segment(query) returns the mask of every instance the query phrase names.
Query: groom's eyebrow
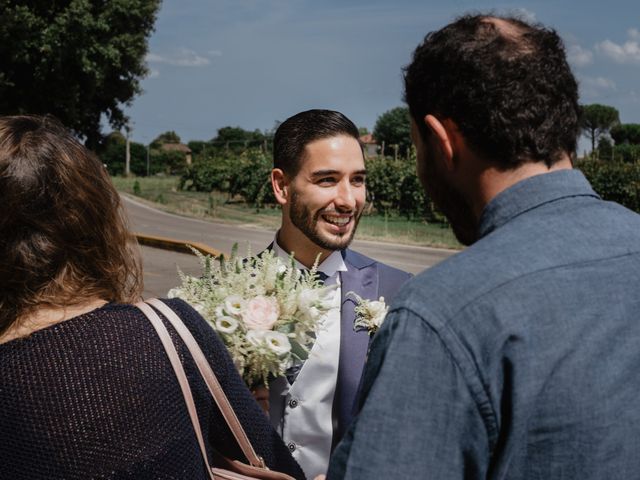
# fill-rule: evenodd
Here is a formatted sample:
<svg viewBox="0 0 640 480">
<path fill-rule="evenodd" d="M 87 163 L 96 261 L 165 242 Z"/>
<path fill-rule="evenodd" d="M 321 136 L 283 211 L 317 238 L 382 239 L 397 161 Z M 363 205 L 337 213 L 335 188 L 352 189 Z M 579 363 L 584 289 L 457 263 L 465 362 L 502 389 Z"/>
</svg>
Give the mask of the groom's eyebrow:
<svg viewBox="0 0 640 480">
<path fill-rule="evenodd" d="M 329 176 L 344 173 L 337 170 L 325 169 L 327 170 L 320 170 L 312 172 L 310 176 L 315 177 Z M 352 175 L 366 175 L 366 169 L 362 169 L 355 172 L 352 172 Z"/>
</svg>

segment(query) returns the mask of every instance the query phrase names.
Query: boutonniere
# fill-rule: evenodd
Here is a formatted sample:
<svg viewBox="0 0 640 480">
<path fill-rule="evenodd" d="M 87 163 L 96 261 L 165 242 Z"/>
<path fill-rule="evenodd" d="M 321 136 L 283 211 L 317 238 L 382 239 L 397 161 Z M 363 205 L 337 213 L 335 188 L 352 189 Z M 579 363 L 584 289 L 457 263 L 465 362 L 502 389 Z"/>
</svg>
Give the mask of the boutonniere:
<svg viewBox="0 0 640 480">
<path fill-rule="evenodd" d="M 364 299 L 352 291 L 347 294 L 354 297 L 356 301 L 355 312 L 354 331 L 359 331 L 366 330 L 370 336 L 373 336 L 381 326 L 387 313 L 388 309 L 383 297 L 380 296 L 378 300 L 372 300 Z"/>
</svg>

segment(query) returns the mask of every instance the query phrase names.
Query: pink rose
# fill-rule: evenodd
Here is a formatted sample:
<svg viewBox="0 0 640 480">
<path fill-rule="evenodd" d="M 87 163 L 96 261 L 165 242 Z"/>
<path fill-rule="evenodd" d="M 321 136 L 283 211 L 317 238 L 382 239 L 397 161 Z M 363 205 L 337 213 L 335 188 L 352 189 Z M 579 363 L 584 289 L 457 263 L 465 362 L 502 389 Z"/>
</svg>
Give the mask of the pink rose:
<svg viewBox="0 0 640 480">
<path fill-rule="evenodd" d="M 279 307 L 277 301 L 274 297 L 257 296 L 246 303 L 242 311 L 241 315 L 245 325 L 248 329 L 257 330 L 270 330 L 278 319 L 279 315 Z"/>
</svg>

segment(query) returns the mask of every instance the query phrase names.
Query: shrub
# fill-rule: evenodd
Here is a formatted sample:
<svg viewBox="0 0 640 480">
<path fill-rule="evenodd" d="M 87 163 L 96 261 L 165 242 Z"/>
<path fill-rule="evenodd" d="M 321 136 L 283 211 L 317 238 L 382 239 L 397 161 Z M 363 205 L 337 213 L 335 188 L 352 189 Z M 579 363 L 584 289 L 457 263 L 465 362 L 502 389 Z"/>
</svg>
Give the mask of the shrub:
<svg viewBox="0 0 640 480">
<path fill-rule="evenodd" d="M 246 202 L 260 208 L 266 203 L 275 203 L 269 180 L 272 163 L 270 156 L 264 154 L 258 149 L 246 151 L 239 155 L 229 154 L 206 158 L 198 157 L 192 166 L 186 169 L 180 180 L 180 188 L 190 189 L 209 192 L 215 190 L 228 193 L 230 199 L 239 194 Z"/>
<path fill-rule="evenodd" d="M 603 199 L 617 202 L 637 212 L 640 212 L 640 164 L 634 164 L 619 162 L 607 162 L 595 160 L 585 160 L 576 165 L 585 175 L 594 189 Z"/>
</svg>

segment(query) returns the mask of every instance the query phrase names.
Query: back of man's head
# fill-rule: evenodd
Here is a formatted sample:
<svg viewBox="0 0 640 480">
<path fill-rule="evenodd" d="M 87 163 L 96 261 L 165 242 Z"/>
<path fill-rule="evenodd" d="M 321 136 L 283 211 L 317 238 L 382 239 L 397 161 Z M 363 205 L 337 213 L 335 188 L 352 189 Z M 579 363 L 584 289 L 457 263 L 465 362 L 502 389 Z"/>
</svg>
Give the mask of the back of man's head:
<svg viewBox="0 0 640 480">
<path fill-rule="evenodd" d="M 549 167 L 566 154 L 575 153 L 578 132 L 579 111 L 577 83 L 567 63 L 563 43 L 555 31 L 514 18 L 475 15 L 462 17 L 438 31 L 429 33 L 415 51 L 412 63 L 405 68 L 405 98 L 422 137 L 426 139 L 429 133 L 423 120 L 429 113 L 441 119 L 449 118 L 454 121 L 467 142 L 476 153 L 500 168 L 510 169 L 527 162 L 545 162 Z"/>
<path fill-rule="evenodd" d="M 291 177 L 295 176 L 298 172 L 303 159 L 305 147 L 310 143 L 317 140 L 343 135 L 352 137 L 358 141 L 359 133 L 355 124 L 340 112 L 330 110 L 314 109 L 301 112 L 289 118 L 279 125 L 274 137 L 274 168 L 280 169 Z"/>
</svg>

